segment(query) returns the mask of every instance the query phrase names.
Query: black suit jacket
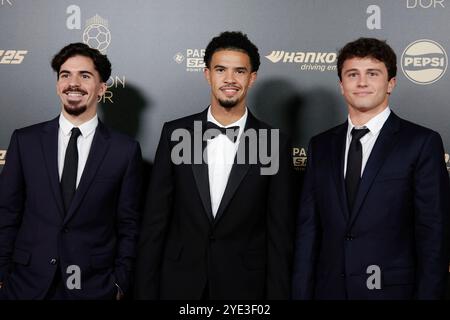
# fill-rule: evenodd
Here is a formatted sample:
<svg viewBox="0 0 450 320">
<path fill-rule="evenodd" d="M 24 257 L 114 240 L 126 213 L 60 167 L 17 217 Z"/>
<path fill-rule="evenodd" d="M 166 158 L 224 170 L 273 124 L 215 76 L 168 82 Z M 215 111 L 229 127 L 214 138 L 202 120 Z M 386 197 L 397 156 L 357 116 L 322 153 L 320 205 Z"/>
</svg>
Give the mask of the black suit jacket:
<svg viewBox="0 0 450 320">
<path fill-rule="evenodd" d="M 343 175 L 347 127 L 345 123 L 313 138 L 310 142 L 306 175 L 298 214 L 293 284 L 293 296 L 297 299 L 431 299 L 442 298 L 445 292 L 449 253 L 448 235 L 449 231 L 450 197 L 449 179 L 444 160 L 444 152 L 441 139 L 438 133 L 404 120 L 391 113 L 380 132 L 364 170 L 352 213 L 348 209 Z M 370 276 L 374 274 L 370 266 L 379 266 L 381 288 L 377 289 L 367 285 Z"/>
<path fill-rule="evenodd" d="M 125 291 L 129 288 L 137 241 L 141 154 L 139 144 L 125 136 L 111 131 L 99 122 L 79 185 L 68 212 L 65 215 L 60 188 L 57 159 L 59 123 L 57 118 L 52 120 L 15 131 L 12 136 L 4 167 L 0 177 L 0 278 L 4 283 L 4 288 L 0 290 L 0 294 L 9 299 L 41 299 L 45 297 L 56 273 L 60 272 L 64 284 L 71 273 L 66 270 L 71 265 L 79 266 L 81 273 L 81 289 L 65 290 L 65 296 L 69 299 L 92 299 L 113 298 L 117 290 L 115 282 Z"/>
<path fill-rule="evenodd" d="M 211 299 L 287 299 L 290 294 L 290 281 L 293 246 L 293 201 L 291 184 L 292 176 L 289 145 L 285 136 L 280 139 L 279 172 L 274 175 L 260 175 L 261 163 L 233 165 L 222 200 L 215 218 L 212 215 L 207 164 L 172 164 L 171 151 L 178 142 L 170 140 L 173 131 L 179 128 L 185 128 L 193 138 L 194 121 L 200 121 L 205 129 L 207 115 L 206 111 L 164 124 L 156 155 L 148 198 L 149 204 L 143 219 L 137 266 L 136 298 L 141 299 L 200 299 L 207 284 Z M 271 129 L 259 121 L 249 111 L 245 129 Z"/>
</svg>

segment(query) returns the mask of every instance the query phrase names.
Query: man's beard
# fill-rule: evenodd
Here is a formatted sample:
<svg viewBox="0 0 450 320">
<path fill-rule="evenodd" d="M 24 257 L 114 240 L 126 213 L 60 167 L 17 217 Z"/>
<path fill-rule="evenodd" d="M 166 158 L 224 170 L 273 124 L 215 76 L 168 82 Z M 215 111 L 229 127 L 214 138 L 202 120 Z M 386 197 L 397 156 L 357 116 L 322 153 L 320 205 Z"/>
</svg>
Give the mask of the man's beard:
<svg viewBox="0 0 450 320">
<path fill-rule="evenodd" d="M 230 109 L 234 107 L 238 104 L 238 99 L 232 100 L 226 100 L 218 99 L 219 102 L 221 106 L 227 109 Z"/>
<path fill-rule="evenodd" d="M 75 105 L 75 106 L 68 104 L 64 104 L 64 110 L 69 114 L 75 116 L 77 116 L 83 113 L 87 110 L 87 105 L 83 105 L 79 106 Z M 87 92 L 83 89 L 79 88 L 81 87 L 69 85 L 69 87 L 63 90 L 63 94 L 66 94 L 70 92 L 78 92 L 82 94 L 83 95 L 87 95 Z"/>
<path fill-rule="evenodd" d="M 64 104 L 64 110 L 69 114 L 74 116 L 78 116 L 83 113 L 87 110 L 87 106 L 86 105 L 78 106 L 74 107 L 70 106 Z"/>
</svg>

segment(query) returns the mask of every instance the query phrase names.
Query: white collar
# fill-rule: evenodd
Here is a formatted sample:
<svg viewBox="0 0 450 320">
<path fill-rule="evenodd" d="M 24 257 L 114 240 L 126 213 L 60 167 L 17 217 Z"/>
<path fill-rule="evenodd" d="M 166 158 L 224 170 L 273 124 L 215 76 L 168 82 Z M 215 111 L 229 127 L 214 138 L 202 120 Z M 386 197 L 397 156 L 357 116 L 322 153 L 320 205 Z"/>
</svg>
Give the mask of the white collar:
<svg viewBox="0 0 450 320">
<path fill-rule="evenodd" d="M 217 121 L 212 114 L 211 110 L 211 106 L 209 106 L 207 116 L 207 121 L 211 121 L 212 122 L 220 127 L 224 127 L 227 128 L 233 126 L 239 126 L 240 133 L 243 130 L 248 116 L 247 108 L 245 108 L 245 112 L 243 116 L 238 120 L 233 123 L 226 126 L 224 126 Z"/>
<path fill-rule="evenodd" d="M 347 133 L 351 135 L 351 130 L 355 127 L 358 129 L 362 128 L 366 128 L 369 129 L 371 134 L 378 134 L 378 133 L 381 129 L 391 113 L 389 106 L 388 107 L 378 114 L 372 118 L 365 124 L 361 126 L 355 126 L 352 122 L 350 118 L 350 116 L 348 116 L 348 129 Z"/>
<path fill-rule="evenodd" d="M 82 137 L 86 138 L 87 137 L 95 132 L 95 130 L 98 125 L 98 118 L 97 114 L 91 119 L 84 123 L 79 126 L 76 126 L 69 121 L 69 120 L 65 118 L 63 114 L 61 112 L 59 119 L 59 125 L 61 129 L 63 134 L 66 136 L 70 136 L 72 128 L 74 127 L 78 127 L 80 129 Z"/>
</svg>

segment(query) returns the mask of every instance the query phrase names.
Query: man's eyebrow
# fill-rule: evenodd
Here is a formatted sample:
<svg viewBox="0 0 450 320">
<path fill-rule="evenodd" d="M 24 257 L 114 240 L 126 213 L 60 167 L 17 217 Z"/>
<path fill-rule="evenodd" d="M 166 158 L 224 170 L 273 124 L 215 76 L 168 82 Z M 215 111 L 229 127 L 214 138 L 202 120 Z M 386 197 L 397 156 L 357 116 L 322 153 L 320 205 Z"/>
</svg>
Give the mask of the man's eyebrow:
<svg viewBox="0 0 450 320">
<path fill-rule="evenodd" d="M 93 73 L 87 70 L 82 70 L 77 72 L 77 73 L 83 74 L 87 73 L 88 74 L 93 75 Z M 65 73 L 71 73 L 70 71 L 66 70 L 62 70 L 58 73 L 60 74 Z"/>
<path fill-rule="evenodd" d="M 359 70 L 355 68 L 351 68 L 353 69 L 349 69 L 344 72 L 345 73 L 354 72 Z"/>
<path fill-rule="evenodd" d="M 369 68 L 371 69 L 367 69 L 367 71 L 371 72 L 375 71 L 380 72 L 382 72 L 382 70 L 377 68 Z"/>
</svg>

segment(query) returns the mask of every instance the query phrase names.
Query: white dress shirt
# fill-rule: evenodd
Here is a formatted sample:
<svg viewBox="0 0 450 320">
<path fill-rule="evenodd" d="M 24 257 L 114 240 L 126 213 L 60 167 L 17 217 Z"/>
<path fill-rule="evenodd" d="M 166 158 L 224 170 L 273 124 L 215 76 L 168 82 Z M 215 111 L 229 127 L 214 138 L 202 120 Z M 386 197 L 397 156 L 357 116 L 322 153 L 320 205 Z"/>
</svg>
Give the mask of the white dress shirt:
<svg viewBox="0 0 450 320">
<path fill-rule="evenodd" d="M 78 187 L 90 150 L 96 128 L 98 124 L 98 117 L 96 114 L 93 118 L 79 126 L 81 133 L 77 140 L 78 158 L 78 163 L 76 187 Z M 65 155 L 69 140 L 70 140 L 71 132 L 72 128 L 77 126 L 74 125 L 61 114 L 60 113 L 59 122 L 58 145 L 58 163 L 59 179 L 61 180 L 64 164 Z"/>
<path fill-rule="evenodd" d="M 368 121 L 365 125 L 361 126 L 357 126 L 356 129 L 361 129 L 366 128 L 370 130 L 369 132 L 360 139 L 362 146 L 362 157 L 361 176 L 362 176 L 366 165 L 374 145 L 384 124 L 388 118 L 391 112 L 389 105 L 387 108 L 377 115 Z M 344 173 L 344 177 L 346 176 L 347 162 L 348 153 L 349 147 L 352 139 L 351 130 L 355 127 L 351 121 L 350 116 L 348 116 L 348 128 L 347 133 L 345 154 Z"/>
<path fill-rule="evenodd" d="M 221 134 L 214 138 L 207 140 L 207 156 L 209 180 L 211 204 L 213 216 L 215 217 L 217 212 L 225 190 L 239 144 L 240 137 L 244 129 L 248 114 L 245 108 L 245 114 L 237 121 L 225 127 L 238 126 L 240 127 L 236 142 L 234 143 L 225 135 Z M 207 120 L 212 122 L 221 127 L 224 127 L 213 116 L 211 112 L 211 107 L 209 107 L 207 115 Z"/>
</svg>

